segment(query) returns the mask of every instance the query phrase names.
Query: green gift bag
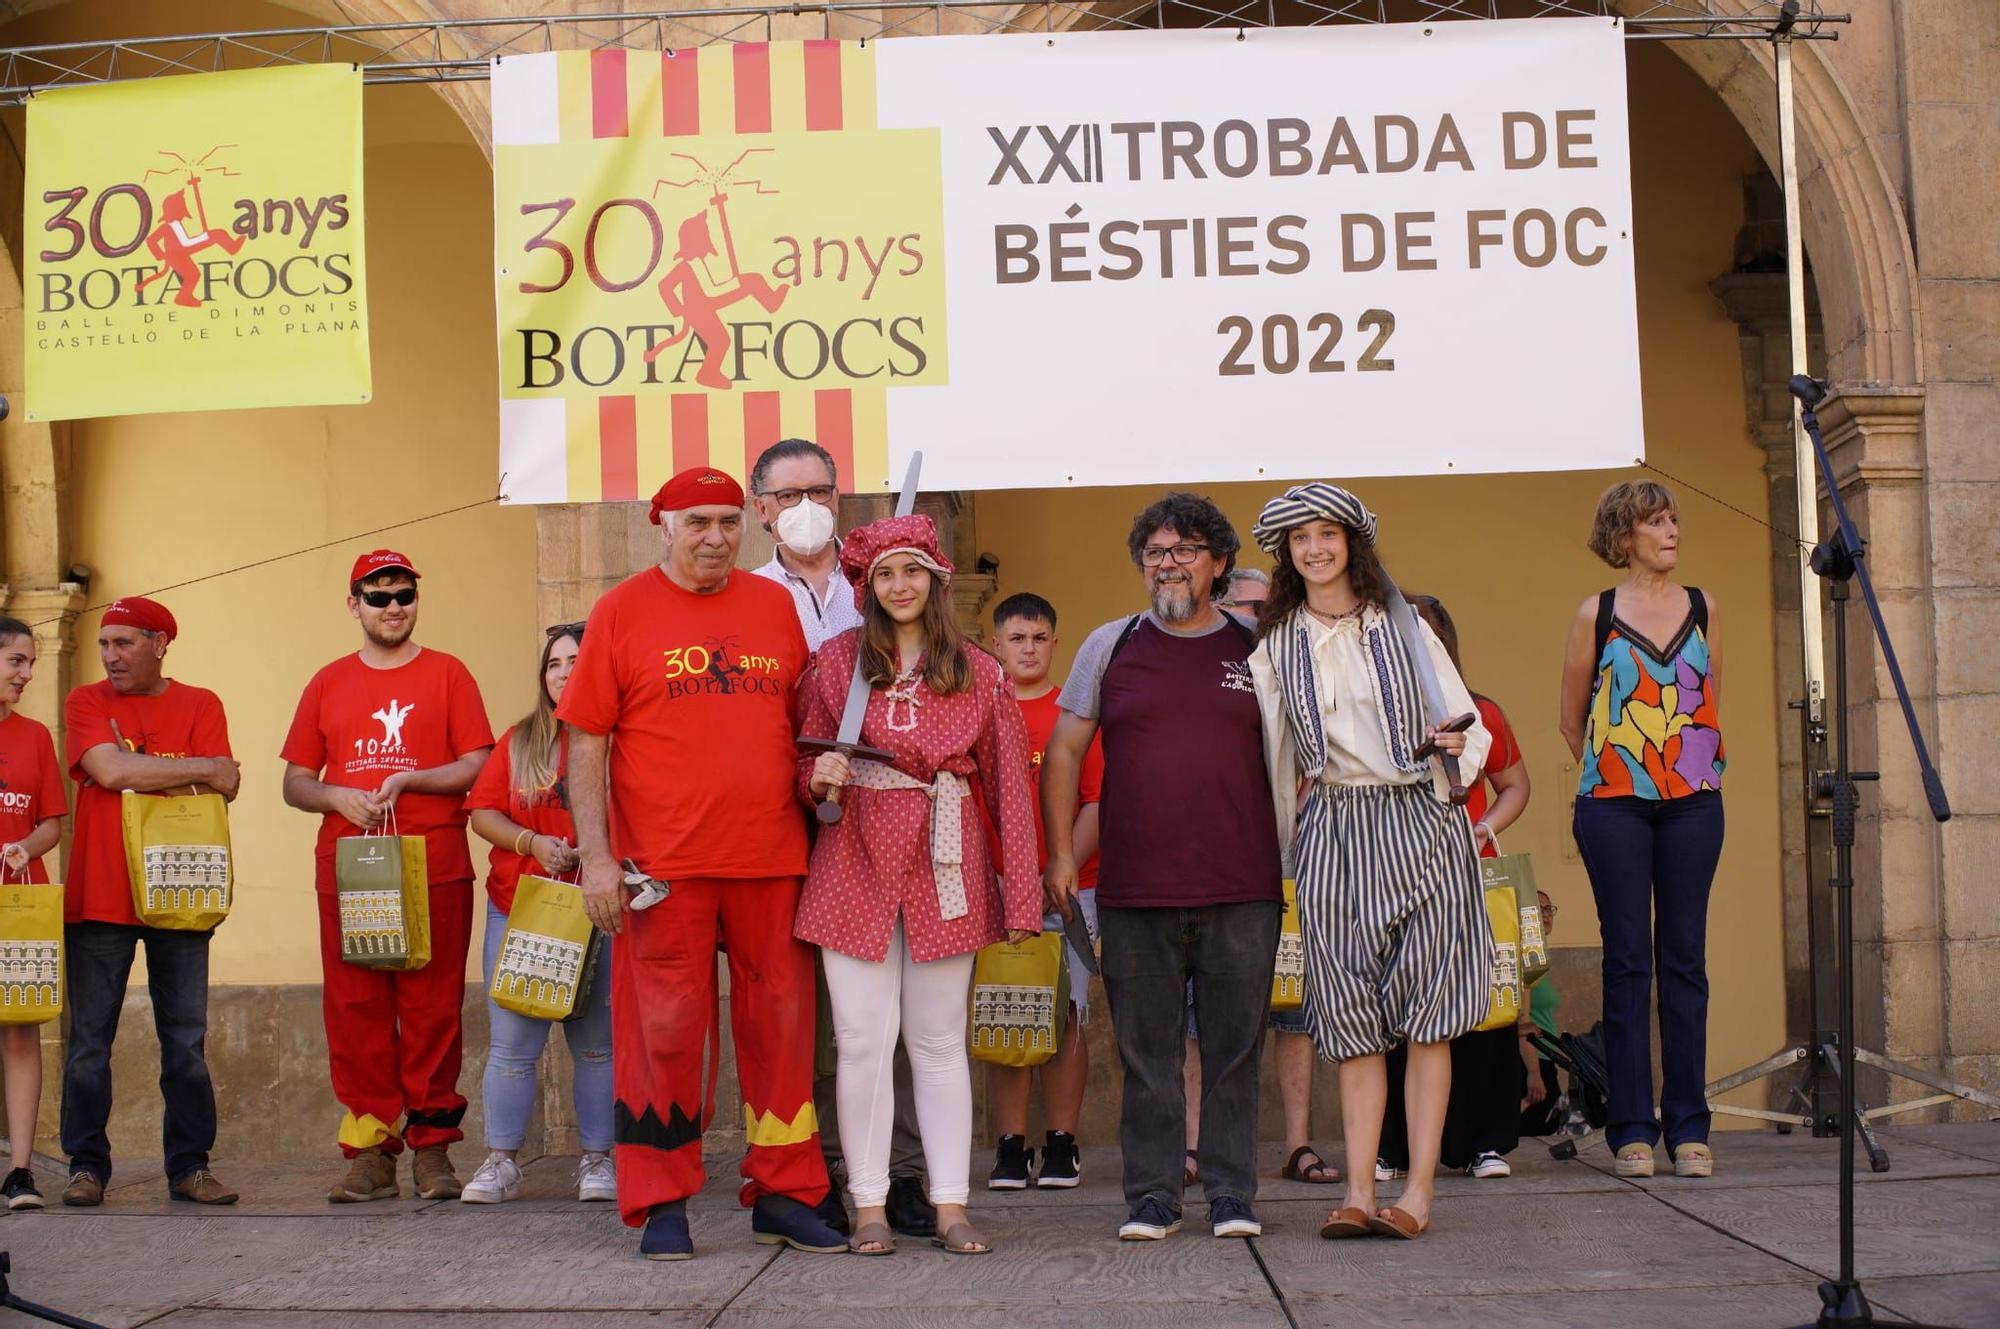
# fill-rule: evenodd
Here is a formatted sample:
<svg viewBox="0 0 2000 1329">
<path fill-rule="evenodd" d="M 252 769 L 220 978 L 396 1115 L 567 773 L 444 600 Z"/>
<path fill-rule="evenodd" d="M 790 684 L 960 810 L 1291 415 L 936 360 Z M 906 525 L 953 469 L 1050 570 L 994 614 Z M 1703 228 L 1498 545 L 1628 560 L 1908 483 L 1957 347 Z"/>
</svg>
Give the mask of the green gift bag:
<svg viewBox="0 0 2000 1329">
<path fill-rule="evenodd" d="M 431 959 L 429 896 L 425 838 L 398 835 L 392 834 L 345 836 L 336 842 L 336 874 L 343 960 L 362 967 L 398 970 L 422 969 Z"/>
</svg>

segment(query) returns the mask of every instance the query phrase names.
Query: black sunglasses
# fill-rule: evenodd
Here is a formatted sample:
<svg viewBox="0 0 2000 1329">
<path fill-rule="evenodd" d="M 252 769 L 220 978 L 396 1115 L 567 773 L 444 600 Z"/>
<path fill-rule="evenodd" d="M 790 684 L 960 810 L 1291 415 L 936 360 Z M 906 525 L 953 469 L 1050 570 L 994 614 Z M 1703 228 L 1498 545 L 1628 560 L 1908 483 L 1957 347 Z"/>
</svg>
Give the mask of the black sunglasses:
<svg viewBox="0 0 2000 1329">
<path fill-rule="evenodd" d="M 418 597 L 417 588 L 410 586 L 391 590 L 365 590 L 360 593 L 358 598 L 371 608 L 382 609 L 393 603 L 402 606 L 414 605 Z"/>
<path fill-rule="evenodd" d="M 545 635 L 548 640 L 553 641 L 566 636 L 574 638 L 580 647 L 587 623 L 579 621 L 575 622 L 554 624 L 547 628 Z"/>
</svg>

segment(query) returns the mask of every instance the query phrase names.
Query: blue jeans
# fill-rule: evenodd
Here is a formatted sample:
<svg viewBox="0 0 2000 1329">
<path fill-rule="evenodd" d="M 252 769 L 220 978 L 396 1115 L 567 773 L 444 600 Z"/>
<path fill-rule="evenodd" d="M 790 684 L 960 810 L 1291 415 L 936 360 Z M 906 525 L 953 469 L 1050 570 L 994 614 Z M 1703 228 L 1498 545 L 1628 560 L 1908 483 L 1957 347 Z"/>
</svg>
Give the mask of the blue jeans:
<svg viewBox="0 0 2000 1329">
<path fill-rule="evenodd" d="M 1201 1030 L 1200 1166 L 1206 1198 L 1254 1199 L 1257 1189 L 1255 1159 L 1258 1125 L 1259 1074 L 1282 908 L 1274 901 L 1189 908 L 1124 908 L 1099 905 L 1103 977 L 1124 1076 L 1121 1121 L 1124 1196 L 1131 1211 L 1150 1196 L 1177 1213 L 1181 1210 L 1185 1120 L 1182 1073 L 1186 1049 L 1182 1008 L 1183 989 L 1191 978 Z"/>
<path fill-rule="evenodd" d="M 487 902 L 483 971 L 488 991 L 489 1052 L 482 1079 L 485 1142 L 490 1150 L 518 1150 L 523 1146 L 538 1084 L 537 1065 L 553 1022 L 527 1017 L 500 1007 L 490 997 L 492 977 L 509 916 Z M 610 958 L 608 950 L 600 958 L 582 1016 L 561 1024 L 573 1064 L 573 1101 L 583 1151 L 608 1153 L 613 1147 L 613 1076 L 610 1004 Z"/>
<path fill-rule="evenodd" d="M 113 1171 L 106 1128 L 112 1105 L 111 1055 L 137 945 L 145 946 L 149 990 L 161 1056 L 159 1084 L 163 1100 L 162 1157 L 170 1183 L 208 1165 L 217 1127 L 215 1096 L 205 1054 L 210 932 L 180 931 L 82 920 L 64 927 L 69 1022 L 60 1114 L 60 1140 L 73 1172 L 86 1172 L 105 1184 Z"/>
<path fill-rule="evenodd" d="M 1630 1143 L 1655 1144 L 1663 1135 L 1670 1151 L 1681 1143 L 1707 1141 L 1711 1118 L 1705 1095 L 1705 1051 L 1709 988 L 1705 967 L 1707 903 L 1725 835 L 1721 793 L 1706 791 L 1666 801 L 1633 797 L 1576 799 L 1573 830 L 1593 888 L 1602 933 L 1605 1042 L 1610 1077 L 1606 1140 L 1614 1150 Z M 1663 1083 L 1657 1119 L 1654 1112 L 1648 1003 L 1656 969 Z"/>
</svg>

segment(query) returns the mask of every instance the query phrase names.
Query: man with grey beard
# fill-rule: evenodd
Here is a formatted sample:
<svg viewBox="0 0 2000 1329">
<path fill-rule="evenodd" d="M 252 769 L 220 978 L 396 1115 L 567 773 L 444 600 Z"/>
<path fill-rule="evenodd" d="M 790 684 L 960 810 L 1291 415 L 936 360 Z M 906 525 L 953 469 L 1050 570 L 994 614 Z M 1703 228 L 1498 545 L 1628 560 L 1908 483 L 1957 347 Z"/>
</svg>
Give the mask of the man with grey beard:
<svg viewBox="0 0 2000 1329">
<path fill-rule="evenodd" d="M 1045 884 L 1052 904 L 1067 916 L 1074 909 L 1077 873 L 1072 836 L 1082 758 L 1101 725 L 1105 763 L 1098 894 L 1103 975 L 1124 1076 L 1121 1126 L 1127 1220 L 1118 1233 L 1125 1240 L 1163 1239 L 1181 1227 L 1184 1097 L 1183 994 L 1190 980 L 1202 1044 L 1199 1162 L 1214 1236 L 1250 1236 L 1262 1232 L 1254 1212 L 1259 1067 L 1282 907 L 1280 857 L 1257 701 L 1248 672 L 1253 630 L 1212 603 L 1210 592 L 1230 574 L 1240 542 L 1224 515 L 1205 497 L 1173 492 L 1137 516 L 1127 544 L 1152 601 L 1150 612 L 1106 623 L 1085 639 L 1058 702 L 1061 713 L 1045 752 L 1041 779 L 1048 857 Z"/>
</svg>

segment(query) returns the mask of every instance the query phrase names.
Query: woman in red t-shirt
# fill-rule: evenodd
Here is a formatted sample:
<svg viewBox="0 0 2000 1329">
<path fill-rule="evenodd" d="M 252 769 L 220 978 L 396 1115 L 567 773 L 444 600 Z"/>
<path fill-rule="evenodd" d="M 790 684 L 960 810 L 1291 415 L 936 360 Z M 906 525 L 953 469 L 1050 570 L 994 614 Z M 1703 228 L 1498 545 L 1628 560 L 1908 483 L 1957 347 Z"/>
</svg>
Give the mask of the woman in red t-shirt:
<svg viewBox="0 0 2000 1329">
<path fill-rule="evenodd" d="M 1496 1179 L 1512 1175 L 1505 1156 L 1518 1146 L 1524 1095 L 1538 1099 L 1545 1091 L 1538 1067 L 1526 1073 L 1535 1055 L 1524 1034 L 1532 1024 L 1524 1017 L 1519 1027 L 1465 1033 L 1451 1041 L 1452 1078 L 1440 1153 L 1442 1163 L 1478 1179 Z M 1467 810 L 1482 857 L 1497 856 L 1499 834 L 1521 817 L 1529 797 L 1529 779 L 1519 746 L 1499 705 L 1474 692 L 1475 705 L 1492 741 L 1481 779 L 1471 788 Z M 1389 1054 L 1390 1093 L 1377 1168 L 1377 1181 L 1403 1176 L 1410 1164 L 1402 1097 L 1402 1064 L 1408 1050 L 1400 1047 Z M 1408 600 L 1438 636 L 1456 667 L 1460 659 L 1456 627 L 1441 602 L 1432 596 L 1409 595 Z"/>
<path fill-rule="evenodd" d="M 576 872 L 578 857 L 567 795 L 568 734 L 554 714 L 578 657 L 585 624 L 571 623 L 550 627 L 540 658 L 537 706 L 499 740 L 465 799 L 472 830 L 492 845 L 482 969 L 489 992 L 519 879 L 523 872 L 556 878 Z M 498 1203 L 518 1198 L 522 1176 L 518 1161 L 537 1087 L 537 1065 L 552 1023 L 500 1008 L 489 996 L 489 1053 L 481 1085 L 488 1155 L 462 1193 L 464 1203 Z M 600 962 L 575 1019 L 562 1023 L 573 1066 L 573 1099 L 583 1150 L 577 1177 L 579 1200 L 614 1201 L 612 1043 L 609 1002 L 610 965 Z"/>
<path fill-rule="evenodd" d="M 0 616 L 0 864 L 5 866 L 0 880 L 44 884 L 49 880 L 41 859 L 60 839 L 62 818 L 68 811 L 65 786 L 48 728 L 14 711 L 33 675 L 37 648 L 31 628 L 15 618 Z M 0 1068 L 4 1068 L 10 1169 L 0 1186 L 0 1199 L 12 1210 L 44 1207 L 30 1167 L 43 1076 L 38 1022 L 0 1025 Z M 43 974 L 40 965 L 25 957 L 8 961 L 0 970 L 0 981 L 27 989 L 38 982 L 59 982 L 52 958 Z"/>
</svg>

